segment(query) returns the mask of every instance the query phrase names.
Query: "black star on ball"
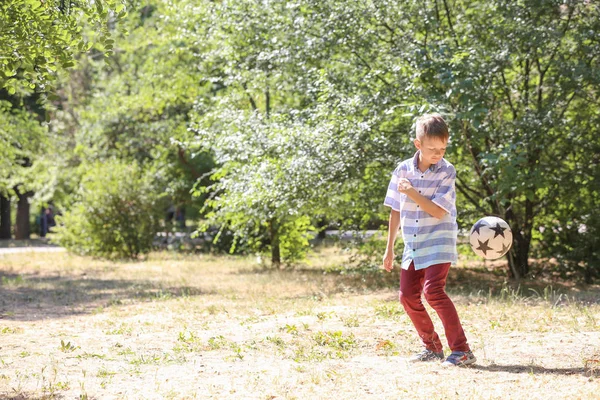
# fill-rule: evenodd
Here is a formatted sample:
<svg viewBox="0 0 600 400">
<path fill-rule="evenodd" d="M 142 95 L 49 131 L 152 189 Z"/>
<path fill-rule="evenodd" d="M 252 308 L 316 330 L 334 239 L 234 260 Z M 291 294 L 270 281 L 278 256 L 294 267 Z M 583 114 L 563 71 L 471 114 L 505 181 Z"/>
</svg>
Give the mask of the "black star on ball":
<svg viewBox="0 0 600 400">
<path fill-rule="evenodd" d="M 492 248 L 488 246 L 489 239 L 483 242 L 478 239 L 479 245 L 479 246 L 477 249 L 477 250 L 481 250 L 487 257 L 487 251 L 489 250 L 493 250 Z"/>
<path fill-rule="evenodd" d="M 502 227 L 501 227 L 499 223 L 498 224 L 497 222 L 495 227 L 491 227 L 489 228 L 495 232 L 494 237 L 495 238 L 500 235 L 504 238 L 505 238 L 504 231 L 507 229 Z"/>
<path fill-rule="evenodd" d="M 477 232 L 480 236 L 480 230 L 482 227 L 486 227 L 488 226 L 486 222 L 481 220 L 480 221 L 476 221 L 478 222 L 473 226 L 472 231 L 473 232 Z"/>
<path fill-rule="evenodd" d="M 510 246 L 510 244 L 503 244 L 502 246 L 502 250 L 496 252 L 499 254 L 504 254 L 509 250 Z"/>
</svg>

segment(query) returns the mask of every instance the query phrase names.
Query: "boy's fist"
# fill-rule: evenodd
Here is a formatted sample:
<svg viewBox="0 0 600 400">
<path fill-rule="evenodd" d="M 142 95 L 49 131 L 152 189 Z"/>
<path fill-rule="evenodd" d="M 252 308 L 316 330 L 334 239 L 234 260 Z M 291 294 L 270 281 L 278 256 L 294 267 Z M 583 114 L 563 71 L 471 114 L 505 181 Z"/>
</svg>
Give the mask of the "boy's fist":
<svg viewBox="0 0 600 400">
<path fill-rule="evenodd" d="M 391 272 L 393 268 L 393 263 L 395 256 L 394 252 L 392 251 L 386 251 L 386 252 L 383 259 L 383 267 L 386 271 Z"/>
<path fill-rule="evenodd" d="M 411 189 L 412 189 L 412 185 L 408 179 L 406 178 L 400 178 L 398 182 L 398 188 L 397 188 L 399 192 L 405 192 Z"/>
</svg>

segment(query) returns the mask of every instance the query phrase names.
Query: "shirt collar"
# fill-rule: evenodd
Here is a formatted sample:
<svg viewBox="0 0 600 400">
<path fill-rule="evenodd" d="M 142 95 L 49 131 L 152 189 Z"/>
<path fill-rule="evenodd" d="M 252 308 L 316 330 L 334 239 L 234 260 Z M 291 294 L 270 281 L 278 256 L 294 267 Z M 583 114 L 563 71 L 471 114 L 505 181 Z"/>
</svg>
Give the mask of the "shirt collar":
<svg viewBox="0 0 600 400">
<path fill-rule="evenodd" d="M 432 164 L 429 168 L 429 170 L 433 172 L 437 172 L 442 166 L 445 161 L 443 157 L 437 164 Z M 419 171 L 420 171 L 418 167 L 418 159 L 419 161 L 420 149 L 419 151 L 418 149 L 413 158 L 413 164 L 414 170 Z"/>
</svg>

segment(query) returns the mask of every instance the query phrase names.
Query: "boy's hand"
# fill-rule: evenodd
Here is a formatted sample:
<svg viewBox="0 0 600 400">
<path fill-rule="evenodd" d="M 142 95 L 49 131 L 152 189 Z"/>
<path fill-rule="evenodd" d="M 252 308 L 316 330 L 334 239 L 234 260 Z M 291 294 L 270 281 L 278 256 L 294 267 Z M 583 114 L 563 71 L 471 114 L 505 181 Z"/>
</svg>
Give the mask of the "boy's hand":
<svg viewBox="0 0 600 400">
<path fill-rule="evenodd" d="M 397 186 L 398 191 L 402 193 L 406 193 L 408 191 L 413 188 L 411 182 L 406 178 L 400 178 L 398 182 L 398 188 Z"/>
<path fill-rule="evenodd" d="M 386 271 L 391 272 L 393 268 L 393 263 L 395 256 L 394 252 L 392 251 L 386 251 L 386 252 L 383 258 L 383 267 Z"/>
</svg>

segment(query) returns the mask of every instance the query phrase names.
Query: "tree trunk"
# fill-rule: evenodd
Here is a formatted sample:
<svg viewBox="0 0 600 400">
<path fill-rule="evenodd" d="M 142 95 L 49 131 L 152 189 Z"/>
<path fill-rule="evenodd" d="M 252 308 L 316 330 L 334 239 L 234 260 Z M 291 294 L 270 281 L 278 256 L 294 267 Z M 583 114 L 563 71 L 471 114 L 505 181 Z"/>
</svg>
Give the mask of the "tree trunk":
<svg viewBox="0 0 600 400">
<path fill-rule="evenodd" d="M 530 272 L 528 260 L 531 241 L 531 231 L 532 227 L 528 223 L 524 226 L 515 225 L 516 229 L 513 230 L 513 245 L 508 254 L 509 268 L 509 274 L 512 279 L 518 280 L 527 276 Z"/>
<path fill-rule="evenodd" d="M 30 208 L 29 199 L 33 194 L 30 192 L 26 192 L 22 194 L 17 190 L 18 201 L 17 206 L 17 210 L 15 230 L 15 239 L 20 240 L 30 239 Z"/>
<path fill-rule="evenodd" d="M 0 240 L 6 240 L 11 239 L 11 216 L 10 199 L 0 194 Z"/>
<path fill-rule="evenodd" d="M 326 229 L 328 226 L 328 221 L 325 220 L 325 218 L 319 218 L 318 223 L 318 231 L 317 238 L 320 240 L 325 240 L 326 238 Z"/>
<path fill-rule="evenodd" d="M 272 219 L 269 224 L 270 235 L 271 247 L 271 261 L 273 266 L 279 267 L 281 264 L 280 248 L 279 233 L 279 228 L 276 220 Z"/>
</svg>

